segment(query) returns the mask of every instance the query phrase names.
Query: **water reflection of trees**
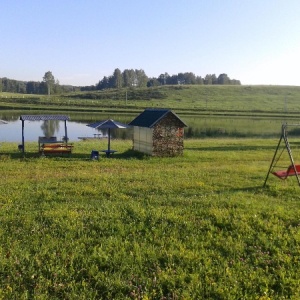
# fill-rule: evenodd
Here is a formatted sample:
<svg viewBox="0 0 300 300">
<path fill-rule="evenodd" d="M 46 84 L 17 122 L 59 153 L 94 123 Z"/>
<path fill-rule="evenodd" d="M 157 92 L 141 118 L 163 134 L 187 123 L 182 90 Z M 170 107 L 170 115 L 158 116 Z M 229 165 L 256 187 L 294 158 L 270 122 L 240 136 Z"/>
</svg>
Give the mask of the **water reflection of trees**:
<svg viewBox="0 0 300 300">
<path fill-rule="evenodd" d="M 41 128 L 45 137 L 49 138 L 50 137 L 55 136 L 55 132 L 58 132 L 59 130 L 59 120 L 45 120 L 41 126 Z"/>
<path fill-rule="evenodd" d="M 10 112 L 2 111 L 0 114 L 0 119 L 10 122 L 12 121 L 16 121 L 20 119 L 20 114 L 16 114 L 15 112 L 8 111 Z"/>
</svg>

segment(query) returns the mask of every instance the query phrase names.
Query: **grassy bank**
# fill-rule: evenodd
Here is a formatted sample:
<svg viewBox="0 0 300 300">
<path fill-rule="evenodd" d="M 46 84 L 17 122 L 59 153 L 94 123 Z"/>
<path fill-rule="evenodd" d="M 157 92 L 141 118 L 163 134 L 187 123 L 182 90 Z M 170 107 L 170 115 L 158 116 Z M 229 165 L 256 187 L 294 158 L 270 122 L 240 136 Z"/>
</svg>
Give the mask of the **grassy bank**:
<svg viewBox="0 0 300 300">
<path fill-rule="evenodd" d="M 89 155 L 92 149 L 102 149 L 98 142 L 75 142 L 74 153 L 70 158 L 41 158 L 36 155 L 37 143 L 29 143 L 27 148 L 29 152 L 24 160 L 16 150 L 18 144 L 2 143 L 0 150 L 1 183 L 0 188 L 0 246 L 0 271 L 1 275 L 0 298 L 5 299 L 300 299 L 299 248 L 300 236 L 299 223 L 300 196 L 295 177 L 282 182 L 271 176 L 266 189 L 262 187 L 277 141 L 260 139 L 185 140 L 185 151 L 183 157 L 171 158 L 151 158 L 131 152 L 131 141 L 113 141 L 113 147 L 119 151 L 110 159 L 102 158 L 98 161 L 89 161 Z"/>
<path fill-rule="evenodd" d="M 141 88 L 113 90 L 108 90 L 89 92 L 72 93 L 60 95 L 54 95 L 50 97 L 43 95 L 38 96 L 17 94 L 0 93 L 0 108 L 5 109 L 56 110 L 78 112 L 119 112 L 136 113 L 146 108 L 155 108 L 159 107 L 170 108 L 181 114 L 190 115 L 204 114 L 250 116 L 273 116 L 280 117 L 283 115 L 287 115 L 291 117 L 299 117 L 300 105 L 300 87 L 286 86 L 220 86 L 216 85 L 208 86 L 187 86 L 165 86 L 149 88 Z"/>
</svg>

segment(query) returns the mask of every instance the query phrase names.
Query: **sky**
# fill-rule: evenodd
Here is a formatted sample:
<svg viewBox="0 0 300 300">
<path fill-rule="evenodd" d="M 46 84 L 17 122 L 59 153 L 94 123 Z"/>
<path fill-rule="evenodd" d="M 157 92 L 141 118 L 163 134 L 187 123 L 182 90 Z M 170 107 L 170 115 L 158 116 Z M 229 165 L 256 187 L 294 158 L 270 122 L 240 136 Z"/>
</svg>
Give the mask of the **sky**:
<svg viewBox="0 0 300 300">
<path fill-rule="evenodd" d="M 126 69 L 143 69 L 148 77 L 157 77 L 166 72 L 170 75 L 175 75 L 181 72 L 192 72 L 197 76 L 226 73 L 230 79 L 240 80 L 243 85 L 292 85 L 300 86 L 300 0 L 157 0 L 42 0 L 0 0 L 1 13 L 0 22 L 0 76 L 23 81 L 41 81 L 46 72 L 50 71 L 61 84 L 83 86 L 96 84 L 105 76 L 110 76 L 117 67 L 122 71 Z"/>
</svg>

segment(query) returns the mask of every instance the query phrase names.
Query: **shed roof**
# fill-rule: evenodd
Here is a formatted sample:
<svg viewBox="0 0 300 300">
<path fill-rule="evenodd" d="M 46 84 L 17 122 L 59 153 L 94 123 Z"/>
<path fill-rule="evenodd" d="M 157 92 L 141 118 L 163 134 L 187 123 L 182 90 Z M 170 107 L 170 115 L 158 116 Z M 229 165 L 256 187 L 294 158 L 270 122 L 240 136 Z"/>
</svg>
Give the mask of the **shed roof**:
<svg viewBox="0 0 300 300">
<path fill-rule="evenodd" d="M 20 120 L 27 121 L 41 121 L 54 120 L 65 121 L 70 119 L 69 116 L 63 115 L 21 115 L 20 118 Z"/>
<path fill-rule="evenodd" d="M 147 109 L 143 112 L 127 125 L 151 128 L 169 113 L 173 114 L 182 124 L 184 128 L 185 127 L 187 126 L 175 113 L 168 109 Z"/>
</svg>

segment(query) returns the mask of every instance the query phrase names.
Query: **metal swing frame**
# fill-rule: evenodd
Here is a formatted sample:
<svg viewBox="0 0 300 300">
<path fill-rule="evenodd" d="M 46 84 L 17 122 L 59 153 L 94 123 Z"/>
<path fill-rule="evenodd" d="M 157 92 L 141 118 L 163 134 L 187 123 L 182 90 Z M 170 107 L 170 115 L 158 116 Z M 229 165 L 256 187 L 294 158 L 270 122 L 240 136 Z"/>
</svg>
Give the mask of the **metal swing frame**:
<svg viewBox="0 0 300 300">
<path fill-rule="evenodd" d="M 297 180 L 299 187 L 300 185 L 300 166 L 296 165 L 295 164 L 290 146 L 287 135 L 287 127 L 290 126 L 300 126 L 300 124 L 290 124 L 284 123 L 283 125 L 282 123 L 281 135 L 276 149 L 272 160 L 265 180 L 263 187 L 265 187 L 270 173 L 280 178 L 281 179 L 285 179 L 290 176 L 295 176 Z M 282 153 L 285 149 L 287 150 L 290 160 L 291 163 L 287 170 L 275 172 L 273 172 L 273 169 L 276 165 Z M 278 157 L 278 151 L 282 142 L 284 142 L 285 147 L 282 151 Z"/>
</svg>

